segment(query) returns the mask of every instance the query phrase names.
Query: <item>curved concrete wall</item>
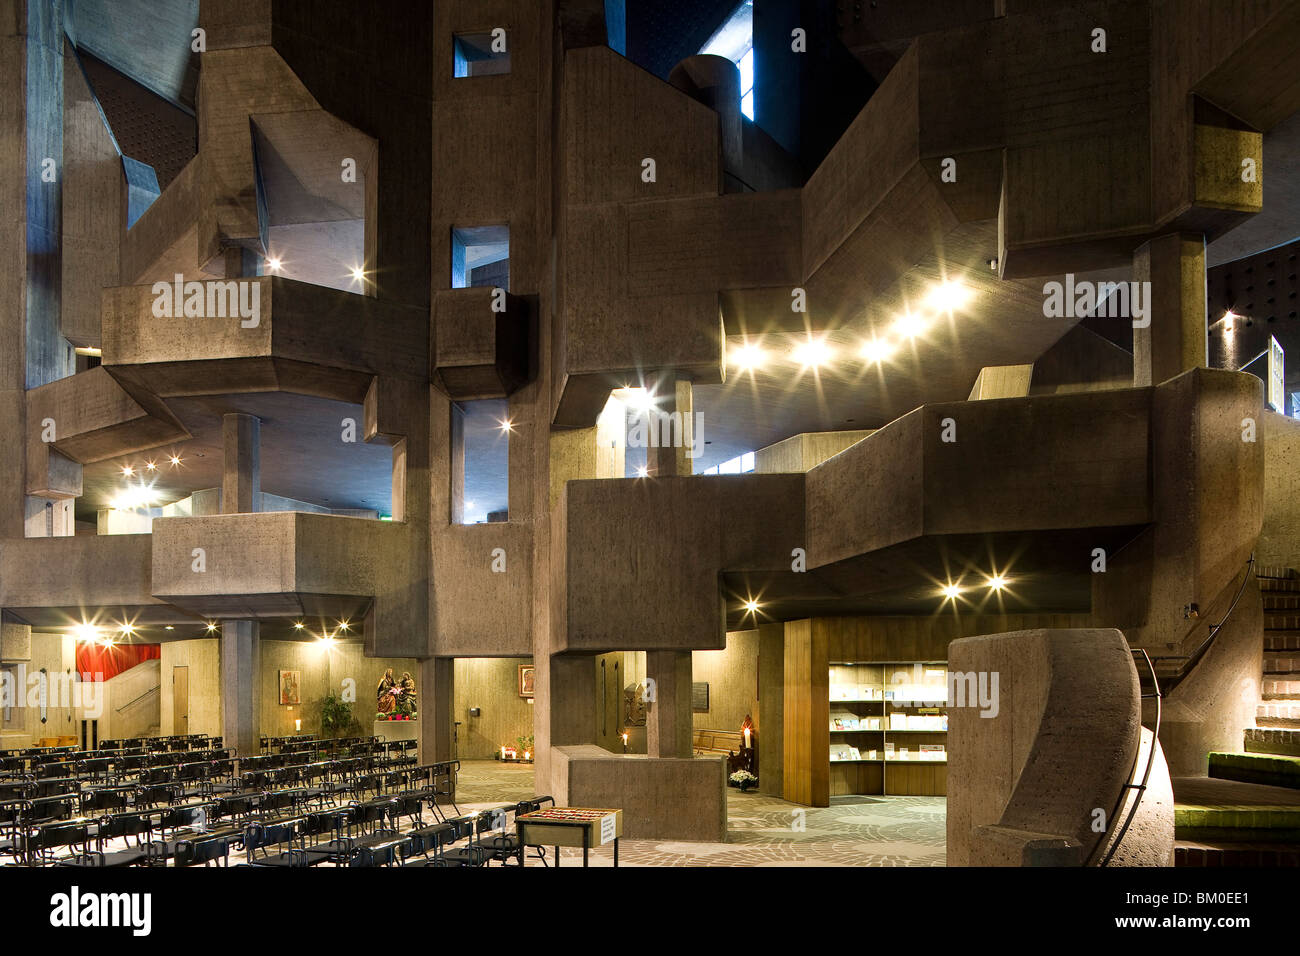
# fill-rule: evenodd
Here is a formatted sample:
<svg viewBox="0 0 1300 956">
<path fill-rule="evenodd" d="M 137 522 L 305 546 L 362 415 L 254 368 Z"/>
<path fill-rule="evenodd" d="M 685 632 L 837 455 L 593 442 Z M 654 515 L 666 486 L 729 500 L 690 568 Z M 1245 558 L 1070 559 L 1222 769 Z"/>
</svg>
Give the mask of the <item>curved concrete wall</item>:
<svg viewBox="0 0 1300 956">
<path fill-rule="evenodd" d="M 993 707 L 949 699 L 948 864 L 953 865 L 1082 865 L 1097 847 L 1096 821 L 1103 820 L 1107 831 L 1116 825 L 1114 810 L 1134 767 L 1140 740 L 1140 693 L 1136 670 L 1123 634 L 1113 629 L 1041 629 L 959 639 L 949 647 L 950 675 L 974 673 L 992 692 Z M 1172 812 L 1166 820 L 1150 813 L 1124 840 L 1132 856 L 1150 859 L 1172 850 Z"/>
</svg>

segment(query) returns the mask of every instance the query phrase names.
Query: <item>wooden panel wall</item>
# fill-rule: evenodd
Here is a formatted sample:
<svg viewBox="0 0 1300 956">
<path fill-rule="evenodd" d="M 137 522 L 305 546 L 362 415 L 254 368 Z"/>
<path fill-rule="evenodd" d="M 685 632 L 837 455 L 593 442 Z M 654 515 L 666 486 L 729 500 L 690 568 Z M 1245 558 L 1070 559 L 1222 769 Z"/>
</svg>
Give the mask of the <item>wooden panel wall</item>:
<svg viewBox="0 0 1300 956">
<path fill-rule="evenodd" d="M 811 620 L 787 622 L 785 629 L 784 786 L 785 799 L 800 804 L 822 807 L 829 806 L 829 674 L 825 635 L 818 633 Z"/>
</svg>

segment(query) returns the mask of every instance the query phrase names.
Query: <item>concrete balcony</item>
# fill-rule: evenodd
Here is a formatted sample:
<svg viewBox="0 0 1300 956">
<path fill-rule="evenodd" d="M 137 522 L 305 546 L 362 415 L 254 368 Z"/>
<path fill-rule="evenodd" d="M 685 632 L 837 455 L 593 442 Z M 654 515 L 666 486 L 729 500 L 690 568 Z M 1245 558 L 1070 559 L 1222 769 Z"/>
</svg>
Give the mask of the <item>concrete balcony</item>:
<svg viewBox="0 0 1300 956">
<path fill-rule="evenodd" d="M 378 592 L 387 554 L 405 532 L 405 527 L 367 519 L 296 512 L 281 512 L 156 519 L 153 524 L 152 578 L 154 595 L 171 604 L 203 617 L 260 619 L 305 616 L 360 622 Z"/>
<path fill-rule="evenodd" d="M 0 607 L 32 625 L 61 626 L 78 623 L 97 612 L 118 615 L 121 621 L 166 620 L 171 612 L 162 601 L 153 596 L 151 585 L 151 534 L 8 539 L 0 540 Z"/>
<path fill-rule="evenodd" d="M 374 374 L 425 380 L 428 374 L 428 313 L 389 302 L 283 278 L 265 276 L 226 280 L 182 281 L 178 295 L 176 281 L 106 289 L 103 299 L 103 363 L 116 378 L 163 397 L 251 391 L 292 391 L 360 403 Z"/>
</svg>

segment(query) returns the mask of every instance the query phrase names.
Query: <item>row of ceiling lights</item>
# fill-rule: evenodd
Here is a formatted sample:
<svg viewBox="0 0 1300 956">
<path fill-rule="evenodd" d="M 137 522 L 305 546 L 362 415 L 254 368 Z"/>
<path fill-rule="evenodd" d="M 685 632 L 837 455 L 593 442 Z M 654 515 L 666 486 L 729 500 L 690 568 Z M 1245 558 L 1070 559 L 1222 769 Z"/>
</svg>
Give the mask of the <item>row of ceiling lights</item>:
<svg viewBox="0 0 1300 956">
<path fill-rule="evenodd" d="M 135 625 L 129 624 L 118 625 L 115 629 L 84 622 L 71 628 L 70 632 L 81 643 L 113 646 L 119 638 L 111 636 L 116 634 L 123 638 L 134 636 L 138 630 Z M 318 640 L 332 643 L 340 631 L 349 633 L 351 626 L 349 620 L 341 620 L 332 634 L 318 634 Z M 206 624 L 206 632 L 210 634 L 218 631 L 219 623 L 209 620 Z M 304 622 L 298 621 L 293 626 L 296 631 L 304 630 L 306 626 Z M 175 629 L 173 625 L 165 625 L 165 630 L 170 631 Z"/>
<path fill-rule="evenodd" d="M 904 342 L 916 339 L 927 330 L 932 319 L 942 314 L 950 314 L 967 303 L 973 291 L 962 282 L 956 280 L 938 284 L 931 289 L 922 302 L 921 311 L 903 313 L 894 320 L 887 338 L 873 337 L 862 342 L 858 350 L 859 356 L 870 363 L 879 364 L 892 358 Z M 805 369 L 821 367 L 830 363 L 835 357 L 835 348 L 823 337 L 810 336 L 796 345 L 788 352 L 788 358 Z M 747 342 L 737 350 L 732 360 L 740 371 L 751 371 L 761 369 L 767 361 L 767 353 L 759 344 Z"/>
<path fill-rule="evenodd" d="M 999 593 L 1006 589 L 1011 582 L 1004 575 L 994 574 L 986 579 L 984 586 L 990 592 Z M 954 601 L 965 592 L 974 588 L 966 588 L 950 582 L 941 587 L 940 594 L 946 601 Z M 751 598 L 744 601 L 742 605 L 743 611 L 747 614 L 756 614 L 763 606 L 756 600 Z"/>
</svg>

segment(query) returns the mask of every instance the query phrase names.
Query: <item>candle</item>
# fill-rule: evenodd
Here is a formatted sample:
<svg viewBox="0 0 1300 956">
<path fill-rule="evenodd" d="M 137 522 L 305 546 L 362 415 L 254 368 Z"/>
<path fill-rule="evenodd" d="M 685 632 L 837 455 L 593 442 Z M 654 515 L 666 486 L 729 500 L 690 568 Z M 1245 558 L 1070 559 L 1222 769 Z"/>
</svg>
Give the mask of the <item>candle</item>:
<svg viewBox="0 0 1300 956">
<path fill-rule="evenodd" d="M 627 751 L 628 737 L 628 733 L 624 732 L 622 735 L 623 750 L 625 754 Z"/>
<path fill-rule="evenodd" d="M 295 719 L 295 728 L 296 732 L 301 732 L 301 723 L 302 723 L 301 719 Z"/>
<path fill-rule="evenodd" d="M 506 747 L 503 745 L 501 748 L 501 759 L 505 761 L 506 755 Z"/>
<path fill-rule="evenodd" d="M 744 742 L 747 749 L 750 747 L 750 739 L 751 731 L 748 727 L 744 731 Z"/>
</svg>

